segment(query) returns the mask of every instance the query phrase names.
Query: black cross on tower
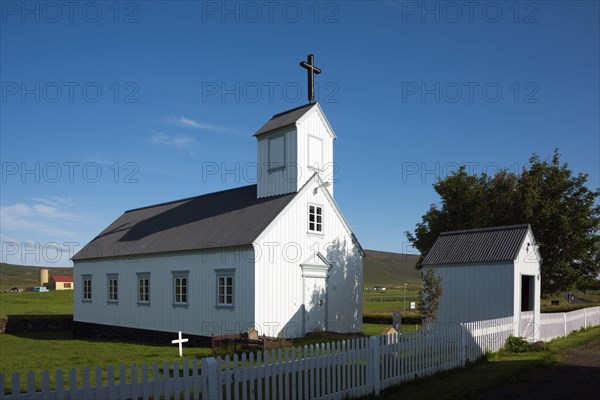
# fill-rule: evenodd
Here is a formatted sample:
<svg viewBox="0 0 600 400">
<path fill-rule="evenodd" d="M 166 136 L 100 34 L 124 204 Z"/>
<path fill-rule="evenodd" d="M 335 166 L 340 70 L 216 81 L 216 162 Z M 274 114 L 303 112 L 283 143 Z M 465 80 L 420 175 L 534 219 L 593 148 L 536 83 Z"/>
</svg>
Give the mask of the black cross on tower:
<svg viewBox="0 0 600 400">
<path fill-rule="evenodd" d="M 308 89 L 307 91 L 309 103 L 314 103 L 314 74 L 320 74 L 321 70 L 314 65 L 314 54 L 309 54 L 306 61 L 300 62 L 300 66 L 307 70 L 308 82 Z"/>
</svg>

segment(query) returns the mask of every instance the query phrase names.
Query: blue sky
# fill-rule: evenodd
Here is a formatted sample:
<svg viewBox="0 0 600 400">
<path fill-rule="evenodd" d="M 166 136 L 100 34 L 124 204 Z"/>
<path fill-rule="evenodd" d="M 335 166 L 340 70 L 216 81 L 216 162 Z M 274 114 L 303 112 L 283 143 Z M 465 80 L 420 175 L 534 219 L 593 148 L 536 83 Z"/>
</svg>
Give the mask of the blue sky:
<svg viewBox="0 0 600 400">
<path fill-rule="evenodd" d="M 335 197 L 364 248 L 401 252 L 410 252 L 404 232 L 412 229 L 431 204 L 440 201 L 431 185 L 464 163 L 474 172 L 494 173 L 499 167 L 520 170 L 533 152 L 547 158 L 556 147 L 574 171 L 589 174 L 589 188 L 600 187 L 599 64 L 599 3 L 591 1 L 487 2 L 406 2 L 402 1 L 336 2 L 197 2 L 187 1 L 77 2 L 1 2 L 0 52 L 1 94 L 1 211 L 2 261 L 22 264 L 69 265 L 68 257 L 128 209 L 254 183 L 255 140 L 251 135 L 274 114 L 306 103 L 306 72 L 297 65 L 311 52 L 323 73 L 317 77 L 317 97 L 336 132 L 334 156 L 337 167 Z"/>
</svg>

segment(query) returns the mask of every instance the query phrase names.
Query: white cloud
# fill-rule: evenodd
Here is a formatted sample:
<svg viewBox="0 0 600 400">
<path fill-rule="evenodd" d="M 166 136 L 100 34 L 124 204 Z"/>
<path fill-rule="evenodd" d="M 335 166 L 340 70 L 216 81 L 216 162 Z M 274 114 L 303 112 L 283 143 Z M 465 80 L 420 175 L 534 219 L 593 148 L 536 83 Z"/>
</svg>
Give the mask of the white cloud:
<svg viewBox="0 0 600 400">
<path fill-rule="evenodd" d="M 177 121 L 178 121 L 182 124 L 189 127 L 198 128 L 200 129 L 207 128 L 196 121 L 187 118 L 183 116 L 178 116 L 180 117 L 175 117 Z"/>
<path fill-rule="evenodd" d="M 45 204 L 50 206 L 67 205 L 71 203 L 72 201 L 72 197 L 52 196 L 51 196 L 43 198 L 33 197 L 32 200 L 36 201 L 36 202 Z"/>
<path fill-rule="evenodd" d="M 55 204 L 49 205 L 52 201 L 47 199 L 36 199 L 36 203 L 32 204 L 18 203 L 4 206 L 0 206 L 0 219 L 1 223 L 0 227 L 2 232 L 10 231 L 31 232 L 38 234 L 49 235 L 53 237 L 60 236 L 68 236 L 72 238 L 73 234 L 66 225 L 85 220 L 84 218 L 67 210 L 64 205 Z"/>
<path fill-rule="evenodd" d="M 163 132 L 154 132 L 151 137 L 151 141 L 154 143 L 173 146 L 179 147 L 183 147 L 195 143 L 195 139 L 189 135 L 170 135 Z"/>
<path fill-rule="evenodd" d="M 12 264 L 23 265 L 32 265 L 56 267 L 66 267 L 71 266 L 70 258 L 81 248 L 81 243 L 71 241 L 62 243 L 56 241 L 48 242 L 44 242 L 32 240 L 21 240 L 6 236 L 0 235 L 0 261 Z"/>
<path fill-rule="evenodd" d="M 174 115 L 169 118 L 169 122 L 181 126 L 190 128 L 197 129 L 227 133 L 237 133 L 237 131 L 226 127 L 202 123 L 190 118 L 180 115 L 181 116 Z"/>
</svg>

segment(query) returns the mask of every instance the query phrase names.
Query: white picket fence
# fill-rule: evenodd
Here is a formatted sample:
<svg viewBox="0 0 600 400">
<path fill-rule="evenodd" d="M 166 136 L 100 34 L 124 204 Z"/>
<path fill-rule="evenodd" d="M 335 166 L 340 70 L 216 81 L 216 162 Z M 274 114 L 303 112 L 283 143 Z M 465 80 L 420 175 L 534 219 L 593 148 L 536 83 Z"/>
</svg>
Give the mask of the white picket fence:
<svg viewBox="0 0 600 400">
<path fill-rule="evenodd" d="M 26 390 L 21 394 L 21 375 L 12 373 L 9 391 L 4 388 L 5 377 L 0 372 L 0 399 L 12 400 L 23 399 L 215 399 L 329 399 L 352 398 L 373 394 L 393 385 L 461 366 L 503 346 L 509 335 L 538 328 L 527 328 L 528 318 L 516 322 L 509 317 L 461 324 L 412 333 L 346 340 L 331 343 L 237 355 L 198 360 L 148 365 L 114 368 L 109 366 L 105 373 L 99 366 L 92 371 L 86 368 L 80 372 L 71 368 L 66 375 L 60 369 L 56 371 L 53 387 L 47 371 L 42 372 L 38 380 L 32 371 L 25 376 Z M 582 327 L 600 325 L 600 306 L 563 314 L 540 314 L 540 337 L 545 340 L 565 335 Z M 90 382 L 93 371 L 94 383 Z"/>
<path fill-rule="evenodd" d="M 540 335 L 540 340 L 547 341 L 560 336 L 565 336 L 574 331 L 583 328 L 600 325 L 600 306 L 594 307 L 586 308 L 566 313 L 548 313 L 540 314 L 540 320 L 539 327 Z"/>
</svg>

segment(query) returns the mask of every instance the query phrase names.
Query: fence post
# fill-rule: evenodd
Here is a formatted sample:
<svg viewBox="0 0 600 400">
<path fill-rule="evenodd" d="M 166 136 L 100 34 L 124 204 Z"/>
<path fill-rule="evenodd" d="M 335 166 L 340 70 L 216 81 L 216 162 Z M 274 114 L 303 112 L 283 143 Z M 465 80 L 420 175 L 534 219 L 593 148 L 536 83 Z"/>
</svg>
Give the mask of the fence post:
<svg viewBox="0 0 600 400">
<path fill-rule="evenodd" d="M 203 394 L 203 398 L 210 399 L 216 399 L 220 398 L 220 385 L 217 378 L 217 365 L 216 361 L 214 357 L 207 357 L 202 359 L 202 375 L 206 374 L 207 384 L 207 393 Z"/>
<path fill-rule="evenodd" d="M 461 339 L 460 343 L 461 349 L 461 363 L 463 367 L 466 363 L 467 359 L 466 352 L 467 340 L 467 336 L 466 332 L 467 332 L 466 328 L 464 324 L 460 324 L 461 330 Z"/>
<path fill-rule="evenodd" d="M 587 329 L 587 310 L 586 308 L 582 309 L 584 310 L 584 329 Z"/>
<path fill-rule="evenodd" d="M 567 320 L 566 313 L 563 313 L 563 317 L 564 331 L 564 335 L 566 338 L 567 334 Z"/>
<path fill-rule="evenodd" d="M 370 336 L 370 342 L 371 352 L 370 350 L 371 358 L 371 382 L 374 394 L 376 396 L 380 394 L 381 385 L 380 378 L 380 351 L 379 336 Z"/>
</svg>

